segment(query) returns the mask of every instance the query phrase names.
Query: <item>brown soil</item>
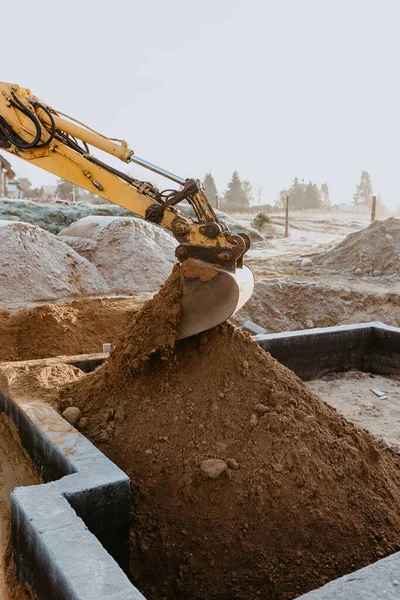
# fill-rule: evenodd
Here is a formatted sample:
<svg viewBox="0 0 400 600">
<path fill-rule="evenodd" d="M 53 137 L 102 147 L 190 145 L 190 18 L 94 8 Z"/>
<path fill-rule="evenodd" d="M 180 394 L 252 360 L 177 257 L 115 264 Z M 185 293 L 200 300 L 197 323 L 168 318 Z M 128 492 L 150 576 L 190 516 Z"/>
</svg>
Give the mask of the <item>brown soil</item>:
<svg viewBox="0 0 400 600">
<path fill-rule="evenodd" d="M 270 332 L 277 332 L 302 329 L 309 327 L 324 327 L 343 324 L 367 322 L 377 320 L 396 327 L 400 327 L 399 293 L 374 293 L 363 291 L 357 291 L 348 287 L 336 289 L 315 283 L 285 281 L 279 282 L 266 280 L 257 282 L 252 296 L 248 302 L 233 319 L 237 324 L 249 319 L 264 327 Z"/>
<path fill-rule="evenodd" d="M 15 400 L 27 400 L 30 402 L 37 400 L 45 401 L 57 408 L 59 407 L 59 387 L 84 375 L 80 369 L 55 359 L 49 359 L 49 360 L 28 362 L 0 363 L 0 388 L 7 396 L 11 397 Z"/>
<path fill-rule="evenodd" d="M 10 538 L 10 494 L 16 486 L 33 485 L 40 482 L 40 480 L 19 440 L 18 434 L 14 424 L 4 413 L 0 413 L 0 597 L 5 600 L 26 600 L 32 597 L 30 591 L 27 586 L 22 586 L 17 583 L 14 573 L 14 568 L 12 560 Z"/>
<path fill-rule="evenodd" d="M 89 418 L 88 436 L 130 476 L 132 483 L 131 578 L 149 599 L 249 600 L 262 595 L 273 600 L 289 599 L 397 550 L 400 531 L 400 472 L 390 452 L 381 448 L 370 435 L 358 429 L 321 401 L 290 371 L 275 361 L 245 334 L 231 325 L 222 325 L 207 333 L 174 343 L 179 319 L 180 295 L 178 267 L 173 278 L 134 318 L 115 346 L 108 361 L 99 369 L 62 389 L 62 405 L 77 404 Z"/>
<path fill-rule="evenodd" d="M 12 313 L 0 310 L 0 360 L 24 360 L 44 358 L 62 355 L 71 355 L 101 352 L 103 343 L 112 343 L 142 304 L 142 302 L 131 299 L 86 299 L 72 302 L 64 306 L 52 304 L 45 304 Z"/>
</svg>

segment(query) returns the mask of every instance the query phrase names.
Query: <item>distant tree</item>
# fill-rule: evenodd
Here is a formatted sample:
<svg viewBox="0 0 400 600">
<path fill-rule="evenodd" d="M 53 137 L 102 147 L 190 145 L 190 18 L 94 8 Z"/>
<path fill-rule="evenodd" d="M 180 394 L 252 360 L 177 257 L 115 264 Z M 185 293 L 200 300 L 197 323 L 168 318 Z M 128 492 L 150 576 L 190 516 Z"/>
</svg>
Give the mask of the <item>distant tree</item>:
<svg viewBox="0 0 400 600">
<path fill-rule="evenodd" d="M 367 171 L 362 171 L 360 181 L 356 188 L 353 198 L 353 203 L 356 204 L 367 205 L 365 206 L 371 207 L 373 191 L 370 175 Z"/>
<path fill-rule="evenodd" d="M 278 208 L 283 208 L 285 207 L 286 197 L 289 193 L 289 190 L 284 189 L 280 191 L 277 200 L 276 198 L 275 206 Z"/>
<path fill-rule="evenodd" d="M 330 208 L 331 204 L 330 198 L 330 194 L 328 186 L 325 182 L 321 186 L 321 200 L 322 206 L 325 210 Z"/>
<path fill-rule="evenodd" d="M 59 179 L 57 183 L 57 192 L 58 196 L 62 199 L 69 200 L 71 197 L 73 190 L 73 184 L 63 179 Z"/>
<path fill-rule="evenodd" d="M 321 194 L 318 186 L 310 181 L 308 185 L 305 186 L 303 204 L 303 208 L 308 209 L 315 209 L 320 208 L 321 204 Z"/>
<path fill-rule="evenodd" d="M 217 197 L 218 193 L 214 178 L 213 177 L 210 171 L 205 176 L 203 183 L 207 197 L 210 203 L 214 208 L 216 207 Z"/>
<path fill-rule="evenodd" d="M 228 212 L 247 212 L 249 208 L 249 200 L 246 191 L 243 186 L 242 182 L 237 171 L 234 171 L 223 198 L 221 205 L 222 208 Z"/>
<path fill-rule="evenodd" d="M 292 210 L 300 210 L 304 208 L 305 200 L 305 189 L 306 187 L 303 181 L 300 183 L 297 177 L 293 181 L 292 185 L 289 190 L 290 204 Z"/>
<path fill-rule="evenodd" d="M 249 205 L 252 204 L 253 200 L 254 200 L 253 191 L 251 183 L 247 180 L 243 180 L 242 185 L 242 187 L 244 191 L 246 194 Z"/>
</svg>

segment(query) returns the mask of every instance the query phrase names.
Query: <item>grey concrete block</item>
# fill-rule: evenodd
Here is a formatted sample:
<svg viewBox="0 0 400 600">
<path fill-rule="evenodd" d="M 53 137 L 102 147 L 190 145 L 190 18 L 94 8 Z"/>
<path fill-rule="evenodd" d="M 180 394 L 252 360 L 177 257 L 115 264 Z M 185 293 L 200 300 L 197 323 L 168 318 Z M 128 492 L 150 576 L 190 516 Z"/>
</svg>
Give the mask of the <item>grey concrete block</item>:
<svg viewBox="0 0 400 600">
<path fill-rule="evenodd" d="M 19 406 L 0 392 L 0 406 L 15 422 L 24 446 L 49 482 L 41 485 L 15 489 L 11 498 L 12 539 L 17 575 L 20 581 L 27 581 L 35 591 L 39 600 L 108 600 L 144 598 L 129 581 L 123 571 L 127 571 L 129 563 L 129 531 L 130 485 L 128 476 L 113 463 L 48 405 L 43 403 L 24 403 Z"/>
<path fill-rule="evenodd" d="M 371 565 L 331 582 L 319 589 L 310 592 L 298 598 L 298 600 L 400 600 L 400 553 L 396 553 Z"/>
</svg>

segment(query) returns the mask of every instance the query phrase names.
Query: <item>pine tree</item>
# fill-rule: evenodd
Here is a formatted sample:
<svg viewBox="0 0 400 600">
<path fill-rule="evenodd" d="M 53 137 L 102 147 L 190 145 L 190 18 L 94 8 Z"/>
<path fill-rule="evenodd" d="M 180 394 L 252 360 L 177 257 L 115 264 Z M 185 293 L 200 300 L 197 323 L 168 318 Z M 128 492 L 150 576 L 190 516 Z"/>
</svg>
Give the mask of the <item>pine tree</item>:
<svg viewBox="0 0 400 600">
<path fill-rule="evenodd" d="M 289 190 L 290 201 L 290 205 L 293 210 L 300 210 L 304 208 L 305 196 L 305 189 L 306 187 L 304 183 L 299 183 L 297 176 L 293 181 L 292 185 Z"/>
<path fill-rule="evenodd" d="M 248 205 L 250 205 L 253 201 L 254 197 L 253 195 L 253 191 L 251 183 L 247 180 L 243 180 L 242 185 L 242 187 L 247 197 Z"/>
<path fill-rule="evenodd" d="M 203 183 L 205 190 L 206 195 L 211 205 L 216 209 L 218 191 L 216 186 L 215 181 L 210 171 L 205 176 Z"/>
<path fill-rule="evenodd" d="M 325 182 L 321 186 L 321 199 L 322 207 L 326 210 L 330 208 L 331 204 L 330 198 L 330 194 L 328 186 Z"/>
<path fill-rule="evenodd" d="M 303 207 L 306 209 L 316 209 L 320 207 L 321 203 L 321 195 L 318 186 L 310 181 L 308 185 L 305 188 L 304 198 L 304 202 Z"/>
<path fill-rule="evenodd" d="M 361 175 L 360 181 L 356 188 L 353 198 L 353 203 L 365 205 L 371 207 L 373 191 L 370 175 L 367 171 L 363 171 Z"/>
<path fill-rule="evenodd" d="M 249 200 L 246 193 L 241 180 L 237 171 L 235 170 L 229 183 L 223 199 L 223 209 L 229 212 L 248 212 L 249 208 Z"/>
</svg>

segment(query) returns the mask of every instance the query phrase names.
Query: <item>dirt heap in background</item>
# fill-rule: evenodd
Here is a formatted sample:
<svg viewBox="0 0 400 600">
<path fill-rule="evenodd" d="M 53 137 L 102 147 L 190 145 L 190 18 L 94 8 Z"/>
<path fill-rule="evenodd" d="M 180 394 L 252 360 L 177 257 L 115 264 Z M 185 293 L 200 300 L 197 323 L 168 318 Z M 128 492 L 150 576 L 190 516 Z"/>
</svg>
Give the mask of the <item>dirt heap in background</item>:
<svg viewBox="0 0 400 600">
<path fill-rule="evenodd" d="M 175 254 L 177 243 L 171 235 L 161 228 L 135 217 L 88 217 L 78 221 L 62 231 L 60 235 L 66 238 L 66 242 L 96 266 L 112 290 L 116 293 L 130 293 L 138 291 L 151 291 L 158 290 L 170 274 L 173 266 L 176 261 Z"/>
<path fill-rule="evenodd" d="M 339 244 L 334 248 L 314 259 L 316 264 L 340 270 L 353 272 L 358 268 L 368 274 L 376 271 L 375 275 L 400 275 L 400 220 L 392 217 L 384 221 L 376 221 L 363 230 L 350 234 Z"/>
<path fill-rule="evenodd" d="M 249 336 L 228 324 L 174 344 L 180 313 L 180 267 L 155 298 L 145 304 L 115 346 L 108 361 L 101 368 L 64 387 L 61 394 L 61 405 L 77 404 L 89 418 L 88 436 L 130 476 L 132 484 L 131 577 L 148 599 L 251 600 L 259 596 L 276 600 L 288 599 L 397 550 L 400 531 L 400 473 L 390 454 L 383 452 L 371 436 L 348 423 L 336 411 L 320 401 L 293 373 L 263 352 Z"/>
<path fill-rule="evenodd" d="M 86 295 L 94 295 L 105 294 L 109 292 L 108 285 L 96 268 L 67 245 L 54 235 L 37 227 L 22 223 L 13 223 L 0 228 L 0 302 L 16 302 L 48 300 Z"/>
<path fill-rule="evenodd" d="M 400 327 L 399 295 L 395 292 L 374 294 L 360 290 L 331 288 L 314 283 L 287 281 L 273 281 L 261 280 L 256 282 L 254 291 L 250 299 L 244 306 L 233 318 L 233 322 L 239 324 L 248 319 L 266 328 L 268 332 L 278 332 L 295 330 L 314 327 L 325 327 L 342 324 L 380 321 L 393 326 Z"/>
<path fill-rule="evenodd" d="M 12 313 L 0 310 L 0 361 L 38 359 L 66 355 L 73 355 L 102 352 L 103 343 L 113 343 L 117 337 L 141 305 L 143 301 L 130 299 L 85 299 L 71 302 L 68 306 L 60 306 L 51 304 L 38 306 Z"/>
<path fill-rule="evenodd" d="M 52 405 L 57 409 L 59 406 L 59 388 L 63 385 L 75 380 L 84 375 L 83 371 L 73 365 L 67 364 L 58 359 L 55 358 L 42 361 L 16 362 L 0 363 L 0 390 L 9 397 L 16 401 L 44 401 Z"/>
</svg>

